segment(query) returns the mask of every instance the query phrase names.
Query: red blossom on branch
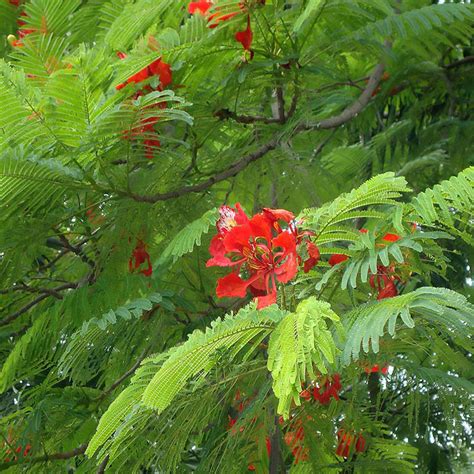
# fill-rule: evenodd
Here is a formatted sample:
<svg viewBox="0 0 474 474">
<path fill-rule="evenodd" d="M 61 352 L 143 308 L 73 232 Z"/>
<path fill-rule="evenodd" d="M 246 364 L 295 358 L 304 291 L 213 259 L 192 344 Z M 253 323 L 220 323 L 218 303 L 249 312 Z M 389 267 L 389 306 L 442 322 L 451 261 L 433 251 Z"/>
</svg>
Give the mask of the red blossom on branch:
<svg viewBox="0 0 474 474">
<path fill-rule="evenodd" d="M 332 376 L 327 376 L 324 381 L 321 385 L 316 385 L 313 390 L 313 398 L 323 405 L 328 405 L 331 399 L 339 400 L 339 392 L 342 388 L 339 374 L 335 374 Z"/>
<path fill-rule="evenodd" d="M 218 297 L 245 297 L 249 290 L 257 299 L 257 307 L 260 309 L 276 302 L 277 294 L 277 283 L 286 283 L 293 279 L 296 275 L 300 258 L 297 253 L 297 246 L 308 235 L 307 231 L 300 234 L 294 221 L 294 215 L 290 211 L 279 209 L 266 209 L 249 219 L 238 203 L 235 209 L 223 205 L 219 211 L 220 217 L 216 225 L 218 233 L 211 241 L 209 249 L 211 257 L 205 266 L 214 266 L 231 267 L 233 272 L 218 280 L 216 292 Z M 311 249 L 314 256 L 316 249 Z"/>
<path fill-rule="evenodd" d="M 382 238 L 382 240 L 389 242 L 395 242 L 401 239 L 402 238 L 398 235 L 393 233 L 386 233 Z"/>
<path fill-rule="evenodd" d="M 346 458 L 348 458 L 350 454 L 353 444 L 356 452 L 364 452 L 366 445 L 366 441 L 362 434 L 356 435 L 343 429 L 339 429 L 337 433 L 338 445 L 336 451 L 336 455 Z"/>
<path fill-rule="evenodd" d="M 153 270 L 151 261 L 149 253 L 147 251 L 147 246 L 142 240 L 138 240 L 136 245 L 129 260 L 129 271 L 134 272 L 135 270 L 139 270 L 139 272 L 148 277 L 152 275 Z M 148 267 L 140 269 L 140 267 L 146 262 L 147 266 Z"/>
<path fill-rule="evenodd" d="M 240 43 L 241 43 L 243 48 L 247 51 L 251 51 L 251 47 L 253 38 L 253 33 L 251 29 L 250 18 L 250 16 L 247 16 L 247 27 L 244 31 L 240 31 L 235 34 L 235 39 Z"/>
<path fill-rule="evenodd" d="M 369 283 L 372 288 L 377 289 L 378 293 L 377 299 L 379 300 L 391 297 L 398 296 L 398 290 L 395 284 L 396 281 L 400 281 L 400 277 L 395 274 L 394 264 L 388 267 L 381 265 L 377 265 L 377 275 L 371 275 L 369 279 Z"/>
</svg>

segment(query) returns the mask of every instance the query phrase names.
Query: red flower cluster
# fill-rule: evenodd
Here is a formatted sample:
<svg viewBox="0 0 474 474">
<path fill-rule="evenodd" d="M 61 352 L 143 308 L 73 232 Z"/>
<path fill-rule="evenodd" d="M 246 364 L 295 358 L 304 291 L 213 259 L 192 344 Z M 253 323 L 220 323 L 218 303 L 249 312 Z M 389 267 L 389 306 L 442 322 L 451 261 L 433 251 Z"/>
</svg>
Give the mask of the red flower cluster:
<svg viewBox="0 0 474 474">
<path fill-rule="evenodd" d="M 215 28 L 222 22 L 226 21 L 238 15 L 247 13 L 247 26 L 245 30 L 237 32 L 235 35 L 235 39 L 241 44 L 245 51 L 250 52 L 250 59 L 253 58 L 254 53 L 251 47 L 253 39 L 253 33 L 251 28 L 250 17 L 248 13 L 251 4 L 256 4 L 265 5 L 265 0 L 245 0 L 247 1 L 242 1 L 237 4 L 238 10 L 223 11 L 217 6 L 214 13 L 209 13 L 209 11 L 213 5 L 213 1 L 204 1 L 190 2 L 188 6 L 188 10 L 190 14 L 199 14 L 207 18 L 208 26 L 210 28 Z"/>
<path fill-rule="evenodd" d="M 25 457 L 29 455 L 30 455 L 31 446 L 32 445 L 28 444 L 26 444 L 24 451 L 22 445 L 19 445 L 15 450 L 15 454 L 12 459 L 11 457 L 13 454 L 11 449 L 7 449 L 5 452 L 6 457 L 4 458 L 3 462 L 7 463 L 11 461 L 12 460 L 16 462 L 18 459 L 18 455 Z"/>
<path fill-rule="evenodd" d="M 342 388 L 339 374 L 335 374 L 332 376 L 327 376 L 321 386 L 316 385 L 313 390 L 313 396 L 320 404 L 325 405 L 329 404 L 331 398 L 339 401 L 339 392 Z"/>
<path fill-rule="evenodd" d="M 323 378 L 321 384 L 316 384 L 312 391 L 307 388 L 303 390 L 299 394 L 301 398 L 305 399 L 306 401 L 310 401 L 312 398 L 320 403 L 320 404 L 325 405 L 329 404 L 332 397 L 336 400 L 339 400 L 339 392 L 342 387 L 339 374 L 335 374 L 332 376 L 327 376 Z"/>
<path fill-rule="evenodd" d="M 13 35 L 9 35 L 8 39 L 10 43 L 13 47 L 22 47 L 25 45 L 22 41 L 24 37 L 37 31 L 36 29 L 27 28 L 23 28 L 26 24 L 26 22 L 18 18 L 17 23 L 19 27 L 17 33 L 18 39 Z M 44 25 L 41 29 L 41 33 L 47 33 L 46 21 L 44 19 Z M 11 4 L 18 7 L 20 3 L 19 1 L 10 1 Z M 21 12 L 20 15 L 22 17 L 27 17 L 26 12 Z"/>
<path fill-rule="evenodd" d="M 350 454 L 351 448 L 355 440 L 355 451 L 359 453 L 364 452 L 366 448 L 366 441 L 361 432 L 357 435 L 347 431 L 343 429 L 337 431 L 338 445 L 336 451 L 336 455 L 346 458 L 348 458 Z"/>
<path fill-rule="evenodd" d="M 138 240 L 136 245 L 129 260 L 129 270 L 131 273 L 140 268 L 142 264 L 147 263 L 147 268 L 143 268 L 138 271 L 147 277 L 151 276 L 153 271 L 150 256 L 146 249 L 147 249 L 147 245 L 141 240 Z"/>
<path fill-rule="evenodd" d="M 370 275 L 369 283 L 372 288 L 377 289 L 378 294 L 377 299 L 379 300 L 396 296 L 398 295 L 398 291 L 395 282 L 397 281 L 401 281 L 400 277 L 395 274 L 395 270 L 394 265 L 388 267 L 381 265 L 377 265 L 377 275 Z"/>
<path fill-rule="evenodd" d="M 305 461 L 308 460 L 308 448 L 305 448 L 303 444 L 305 435 L 303 426 L 301 420 L 297 420 L 293 425 L 290 430 L 285 433 L 284 438 L 285 444 L 290 448 L 295 459 L 295 464 L 297 464 L 301 461 Z"/>
<path fill-rule="evenodd" d="M 120 90 L 128 84 L 138 84 L 150 78 L 155 77 L 159 77 L 159 83 L 155 90 L 162 91 L 172 83 L 172 73 L 170 65 L 158 58 L 143 69 L 130 77 L 124 82 L 116 86 L 116 90 Z M 132 140 L 138 137 L 144 137 L 145 157 L 151 160 L 154 156 L 154 149 L 161 146 L 160 141 L 156 138 L 154 126 L 159 120 L 159 116 L 153 116 L 142 120 L 139 126 L 130 131 L 124 131 L 124 138 Z M 145 93 L 153 91 L 152 87 L 148 83 L 133 95 L 135 99 L 141 96 Z M 166 103 L 162 102 L 153 106 L 153 108 L 166 108 Z M 124 59 L 128 56 L 122 52 L 118 52 L 117 55 L 120 59 Z"/>
<path fill-rule="evenodd" d="M 162 59 L 158 58 L 140 71 L 130 77 L 124 82 L 116 86 L 116 90 L 120 90 L 128 84 L 133 83 L 137 84 L 146 80 L 154 76 L 158 76 L 160 81 L 160 82 L 156 90 L 162 91 L 166 87 L 172 83 L 172 73 L 170 65 L 162 61 Z M 120 59 L 124 59 L 128 56 L 124 53 L 118 51 L 117 55 Z"/>
<path fill-rule="evenodd" d="M 379 373 L 379 372 L 385 375 L 388 373 L 388 367 L 386 366 L 381 367 L 377 364 L 376 364 L 371 367 L 365 367 L 364 370 L 367 374 L 374 373 Z"/>
<path fill-rule="evenodd" d="M 277 294 L 277 282 L 287 283 L 296 276 L 301 259 L 297 253 L 297 246 L 304 243 L 310 262 L 305 261 L 305 272 L 317 263 L 319 256 L 316 246 L 304 238 L 310 234 L 306 232 L 299 233 L 292 212 L 281 209 L 266 209 L 249 219 L 238 202 L 235 209 L 224 205 L 219 209 L 220 217 L 217 223 L 217 234 L 211 241 L 209 249 L 212 258 L 208 260 L 207 266 L 233 267 L 233 272 L 218 280 L 216 292 L 218 297 L 245 297 L 248 289 L 257 299 L 257 307 L 260 309 L 276 302 Z"/>
</svg>

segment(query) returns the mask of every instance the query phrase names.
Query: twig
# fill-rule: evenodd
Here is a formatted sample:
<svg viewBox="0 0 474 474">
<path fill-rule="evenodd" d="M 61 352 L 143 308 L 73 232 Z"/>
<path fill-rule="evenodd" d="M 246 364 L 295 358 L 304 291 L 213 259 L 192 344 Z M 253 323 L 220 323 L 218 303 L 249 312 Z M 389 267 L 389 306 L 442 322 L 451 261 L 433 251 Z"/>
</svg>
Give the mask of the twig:
<svg viewBox="0 0 474 474">
<path fill-rule="evenodd" d="M 473 63 L 474 63 L 474 56 L 467 56 L 463 58 L 447 65 L 442 67 L 446 68 L 444 69 L 451 69 L 468 64 Z"/>
<path fill-rule="evenodd" d="M 0 464 L 0 470 L 5 470 L 10 468 L 14 465 L 23 464 L 28 464 L 28 465 L 55 460 L 65 460 L 73 458 L 84 454 L 89 443 L 85 443 L 74 449 L 70 451 L 53 453 L 54 454 L 47 454 L 29 459 L 23 459 Z"/>
<path fill-rule="evenodd" d="M 97 474 L 103 474 L 105 471 L 107 464 L 109 460 L 109 456 L 107 455 L 102 462 L 99 467 L 97 471 Z"/>
<path fill-rule="evenodd" d="M 175 198 L 191 193 L 200 192 L 205 190 L 217 183 L 223 181 L 236 175 L 250 164 L 262 157 L 267 153 L 277 147 L 279 143 L 279 139 L 275 138 L 255 151 L 245 156 L 222 171 L 199 184 L 187 186 L 171 191 L 148 196 L 133 194 L 121 193 L 130 197 L 136 201 L 141 202 L 155 203 Z"/>
<path fill-rule="evenodd" d="M 78 245 L 77 247 L 72 245 L 69 241 L 63 234 L 59 234 L 59 238 L 61 243 L 64 248 L 70 251 L 81 258 L 83 261 L 93 268 L 95 267 L 95 265 L 94 261 L 84 254 L 83 250 Z"/>
<path fill-rule="evenodd" d="M 108 388 L 102 392 L 102 394 L 98 397 L 100 401 L 101 400 L 107 397 L 111 393 L 124 381 L 135 372 L 145 358 L 148 352 L 149 348 L 146 348 L 141 354 L 133 366 L 118 379 Z"/>
<path fill-rule="evenodd" d="M 70 289 L 77 288 L 78 283 L 68 283 L 63 285 L 62 285 L 53 289 L 49 292 L 41 295 L 14 313 L 9 316 L 5 317 L 4 319 L 0 320 L 0 326 L 6 325 L 13 321 L 33 307 L 35 306 L 45 299 L 51 296 L 51 292 L 58 292 L 66 289 Z"/>
</svg>

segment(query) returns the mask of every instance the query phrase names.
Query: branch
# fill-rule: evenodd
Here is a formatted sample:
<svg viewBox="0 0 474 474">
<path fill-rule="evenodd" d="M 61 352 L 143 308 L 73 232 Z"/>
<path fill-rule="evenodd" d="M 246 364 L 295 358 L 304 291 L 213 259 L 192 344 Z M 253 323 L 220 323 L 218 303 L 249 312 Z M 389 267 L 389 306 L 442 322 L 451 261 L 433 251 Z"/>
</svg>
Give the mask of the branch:
<svg viewBox="0 0 474 474">
<path fill-rule="evenodd" d="M 78 246 L 77 247 L 72 245 L 69 241 L 63 234 L 59 234 L 59 238 L 62 246 L 66 249 L 70 251 L 81 258 L 82 261 L 86 263 L 93 268 L 95 268 L 95 264 L 93 260 L 92 260 L 88 257 L 87 256 L 80 247 L 84 242 L 83 242 Z"/>
<path fill-rule="evenodd" d="M 337 128 L 349 121 L 360 113 L 369 103 L 382 77 L 385 67 L 384 63 L 379 63 L 370 76 L 366 87 L 356 101 L 338 115 L 323 120 L 314 124 L 302 124 L 297 127 L 296 132 L 307 130 L 320 130 Z M 386 46 L 390 46 L 390 43 L 386 42 Z"/>
<path fill-rule="evenodd" d="M 123 195 L 128 196 L 135 200 L 135 201 L 142 202 L 154 203 L 180 197 L 189 193 L 201 192 L 207 189 L 217 183 L 223 181 L 236 175 L 244 169 L 251 163 L 262 157 L 267 153 L 277 147 L 279 143 L 279 139 L 275 138 L 255 151 L 245 156 L 222 171 L 211 177 L 207 180 L 195 185 L 186 186 L 172 191 L 146 196 L 134 194 L 122 193 Z"/>
<path fill-rule="evenodd" d="M 467 56 L 459 60 L 449 64 L 445 66 L 442 66 L 446 69 L 451 69 L 468 64 L 473 63 L 474 63 L 474 56 Z"/>
<path fill-rule="evenodd" d="M 125 380 L 134 373 L 141 363 L 145 358 L 148 352 L 149 348 L 146 348 L 141 354 L 134 365 L 118 379 L 107 389 L 103 391 L 101 395 L 98 397 L 100 401 L 101 400 L 107 397 L 116 388 Z"/>
<path fill-rule="evenodd" d="M 54 454 L 47 454 L 29 459 L 23 459 L 0 464 L 0 470 L 5 470 L 15 465 L 22 464 L 34 464 L 42 462 L 46 462 L 54 460 L 65 460 L 73 458 L 84 454 L 87 448 L 88 443 L 85 443 L 74 449 L 70 451 L 53 453 Z"/>
<path fill-rule="evenodd" d="M 263 116 L 259 116 L 239 115 L 232 111 L 228 109 L 220 109 L 214 113 L 214 116 L 221 120 L 232 119 L 239 123 L 248 124 L 260 122 L 267 124 L 281 123 L 279 118 L 270 118 Z"/>
<path fill-rule="evenodd" d="M 6 325 L 13 321 L 33 307 L 40 303 L 42 301 L 50 296 L 54 295 L 56 293 L 65 289 L 70 289 L 77 288 L 78 283 L 69 283 L 62 285 L 52 289 L 45 293 L 39 296 L 23 307 L 14 313 L 9 316 L 5 317 L 4 319 L 0 320 L 0 326 Z"/>
<path fill-rule="evenodd" d="M 138 202 L 143 202 L 154 203 L 180 197 L 187 194 L 204 191 L 219 182 L 223 181 L 236 175 L 244 169 L 251 163 L 265 156 L 268 152 L 277 148 L 280 142 L 280 138 L 273 138 L 272 140 L 255 151 L 245 156 L 227 168 L 207 180 L 195 185 L 186 186 L 172 191 L 147 196 L 145 195 L 130 194 L 126 192 L 119 192 L 119 194 L 129 197 Z M 355 102 L 338 115 L 321 121 L 315 124 L 301 124 L 294 130 L 293 135 L 308 130 L 318 130 L 336 128 L 344 124 L 360 113 L 368 104 L 382 77 L 384 71 L 385 65 L 381 62 L 375 68 L 371 75 L 365 88 L 359 97 Z M 385 47 L 391 47 L 391 42 L 385 41 Z M 277 122 L 280 122 L 280 118 L 274 118 Z"/>
</svg>

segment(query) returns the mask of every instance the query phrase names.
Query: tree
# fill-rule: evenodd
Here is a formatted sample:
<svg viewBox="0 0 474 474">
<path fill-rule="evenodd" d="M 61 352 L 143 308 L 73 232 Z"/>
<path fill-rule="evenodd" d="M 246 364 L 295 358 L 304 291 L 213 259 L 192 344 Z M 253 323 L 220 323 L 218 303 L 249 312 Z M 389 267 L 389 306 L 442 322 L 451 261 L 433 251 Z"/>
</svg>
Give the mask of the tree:
<svg viewBox="0 0 474 474">
<path fill-rule="evenodd" d="M 471 460 L 472 332 L 474 317 L 472 294 L 474 184 L 472 106 L 472 27 L 474 11 L 470 2 L 432 2 L 421 0 L 227 0 L 197 2 L 154 0 L 2 0 L 0 7 L 0 104 L 0 358 L 0 432 L 4 440 L 0 469 L 15 472 L 75 471 L 80 472 L 468 472 Z"/>
</svg>

